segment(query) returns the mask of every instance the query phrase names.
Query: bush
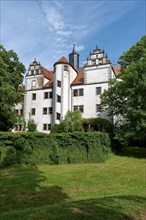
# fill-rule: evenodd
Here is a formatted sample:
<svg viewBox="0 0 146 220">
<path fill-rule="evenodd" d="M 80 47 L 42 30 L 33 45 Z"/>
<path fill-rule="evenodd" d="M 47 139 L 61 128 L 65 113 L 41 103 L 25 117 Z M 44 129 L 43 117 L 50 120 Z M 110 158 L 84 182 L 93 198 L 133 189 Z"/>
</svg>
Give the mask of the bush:
<svg viewBox="0 0 146 220">
<path fill-rule="evenodd" d="M 111 134 L 112 133 L 113 133 L 114 126 L 113 125 L 108 119 L 98 117 L 96 118 L 83 119 L 83 126 L 85 131 L 87 131 L 90 123 L 91 129 L 91 130 L 96 131 L 106 132 Z"/>
<path fill-rule="evenodd" d="M 33 165 L 46 164 L 54 164 L 71 163 L 100 162 L 104 161 L 108 158 L 111 151 L 110 148 L 110 141 L 108 136 L 106 133 L 96 132 L 85 132 L 87 133 L 81 132 L 76 132 L 56 134 L 49 134 L 39 133 L 28 132 L 24 133 L 0 133 L 0 147 L 1 153 L 0 166 L 4 167 L 16 164 L 29 164 Z"/>
<path fill-rule="evenodd" d="M 29 119 L 27 126 L 28 132 L 35 132 L 37 129 L 37 125 L 33 119 Z"/>
</svg>

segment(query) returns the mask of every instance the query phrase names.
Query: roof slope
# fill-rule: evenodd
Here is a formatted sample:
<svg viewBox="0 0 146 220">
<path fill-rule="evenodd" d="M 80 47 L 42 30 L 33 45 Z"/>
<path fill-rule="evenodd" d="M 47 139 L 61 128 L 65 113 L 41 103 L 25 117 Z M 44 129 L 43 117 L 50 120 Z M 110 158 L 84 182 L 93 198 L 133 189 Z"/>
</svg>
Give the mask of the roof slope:
<svg viewBox="0 0 146 220">
<path fill-rule="evenodd" d="M 72 85 L 83 84 L 84 80 L 84 68 L 79 68 L 78 67 L 77 72 L 78 73 L 75 79 L 73 80 Z"/>
<path fill-rule="evenodd" d="M 56 62 L 55 63 L 54 65 L 64 63 L 65 64 L 69 64 L 69 62 L 64 56 L 62 57 Z"/>
<path fill-rule="evenodd" d="M 121 67 L 119 66 L 112 66 L 114 72 L 116 77 L 119 77 L 120 75 Z"/>
<path fill-rule="evenodd" d="M 44 75 L 44 77 L 50 80 L 54 78 L 54 76 L 53 71 L 50 71 L 45 68 L 42 66 L 41 65 L 41 69 Z"/>
</svg>

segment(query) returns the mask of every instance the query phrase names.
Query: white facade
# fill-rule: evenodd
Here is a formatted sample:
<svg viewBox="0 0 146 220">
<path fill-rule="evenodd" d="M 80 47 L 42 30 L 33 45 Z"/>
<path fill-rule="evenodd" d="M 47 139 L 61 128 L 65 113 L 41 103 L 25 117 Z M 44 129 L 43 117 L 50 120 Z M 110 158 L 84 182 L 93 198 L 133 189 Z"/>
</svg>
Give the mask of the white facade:
<svg viewBox="0 0 146 220">
<path fill-rule="evenodd" d="M 80 109 L 83 118 L 92 118 L 100 116 L 106 117 L 105 113 L 101 112 L 100 107 L 100 96 L 104 91 L 108 89 L 108 83 L 109 79 L 115 78 L 115 72 L 107 56 L 104 55 L 104 51 L 102 51 L 97 48 L 90 53 L 90 57 L 83 68 L 75 69 L 68 61 L 64 56 L 58 61 L 54 65 L 54 71 L 47 70 L 43 67 L 35 60 L 29 67 L 28 72 L 26 75 L 25 84 L 24 107 L 24 116 L 26 121 L 28 121 L 30 117 L 33 118 L 37 125 L 37 130 L 41 132 L 45 132 L 50 133 L 51 125 L 55 123 L 60 123 L 60 120 L 63 120 L 68 110 L 73 111 L 77 109 Z"/>
</svg>

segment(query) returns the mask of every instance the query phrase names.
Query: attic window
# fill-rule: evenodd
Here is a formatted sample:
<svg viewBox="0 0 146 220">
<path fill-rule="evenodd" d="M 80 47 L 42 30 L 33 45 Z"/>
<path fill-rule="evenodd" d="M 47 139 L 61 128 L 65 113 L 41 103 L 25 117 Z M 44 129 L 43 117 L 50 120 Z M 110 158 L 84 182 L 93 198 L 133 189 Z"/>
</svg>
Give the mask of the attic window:
<svg viewBox="0 0 146 220">
<path fill-rule="evenodd" d="M 34 70 L 31 70 L 31 75 L 34 75 Z"/>
</svg>

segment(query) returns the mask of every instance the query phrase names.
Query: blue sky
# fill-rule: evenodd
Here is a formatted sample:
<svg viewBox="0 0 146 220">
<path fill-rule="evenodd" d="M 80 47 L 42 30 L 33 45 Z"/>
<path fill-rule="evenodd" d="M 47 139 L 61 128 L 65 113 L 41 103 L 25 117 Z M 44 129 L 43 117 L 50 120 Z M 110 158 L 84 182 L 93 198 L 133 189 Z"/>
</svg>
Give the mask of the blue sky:
<svg viewBox="0 0 146 220">
<path fill-rule="evenodd" d="M 112 63 L 116 64 L 119 57 L 141 38 L 145 34 L 146 4 L 145 0 L 115 0 L 103 1 L 93 0 L 95 1 L 86 0 L 82 1 L 78 0 L 53 0 L 55 1 L 47 0 L 0 0 L 1 6 L 0 8 L 1 12 L 1 44 L 8 50 L 13 49 L 18 55 L 22 63 L 28 68 L 29 64 L 36 58 L 42 65 L 50 70 L 53 70 L 53 64 L 64 55 L 68 60 L 68 55 L 72 50 L 72 44 L 76 43 L 76 49 L 80 55 L 80 66 L 83 66 L 90 52 L 98 45 L 99 48 L 104 49 Z"/>
</svg>

